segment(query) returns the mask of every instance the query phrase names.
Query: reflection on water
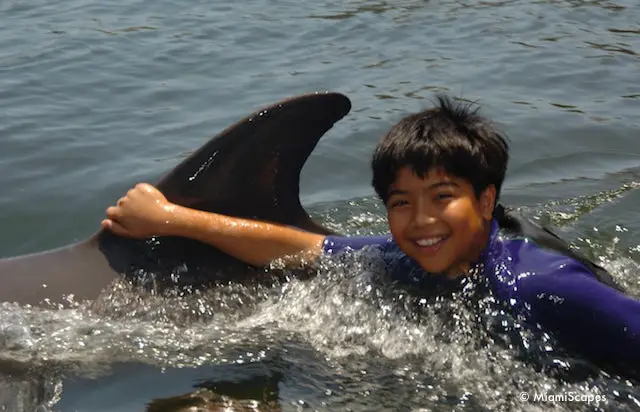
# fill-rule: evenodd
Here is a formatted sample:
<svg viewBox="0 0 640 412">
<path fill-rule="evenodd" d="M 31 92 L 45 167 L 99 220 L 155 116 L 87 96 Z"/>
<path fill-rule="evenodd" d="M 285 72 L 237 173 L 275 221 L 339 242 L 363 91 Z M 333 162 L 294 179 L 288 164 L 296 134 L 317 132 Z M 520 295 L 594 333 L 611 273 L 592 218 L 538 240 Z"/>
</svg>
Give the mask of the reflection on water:
<svg viewBox="0 0 640 412">
<path fill-rule="evenodd" d="M 154 399 L 149 402 L 146 412 L 188 412 L 201 411 L 205 412 L 228 411 L 256 411 L 275 412 L 281 410 L 278 397 L 279 393 L 278 385 L 282 377 L 279 372 L 270 370 L 263 364 L 249 364 L 234 368 L 221 366 L 220 377 L 210 380 L 204 380 L 193 385 L 194 391 L 176 396 Z"/>
</svg>

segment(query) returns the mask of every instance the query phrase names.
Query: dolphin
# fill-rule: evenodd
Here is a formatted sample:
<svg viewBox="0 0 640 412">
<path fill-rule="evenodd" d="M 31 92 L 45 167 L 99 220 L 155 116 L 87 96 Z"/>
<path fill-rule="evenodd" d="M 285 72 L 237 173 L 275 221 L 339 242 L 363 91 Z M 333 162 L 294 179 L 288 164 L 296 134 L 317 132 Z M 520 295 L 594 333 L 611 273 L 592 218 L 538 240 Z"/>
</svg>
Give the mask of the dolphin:
<svg viewBox="0 0 640 412">
<path fill-rule="evenodd" d="M 299 181 L 301 169 L 322 136 L 351 111 L 351 101 L 341 93 L 317 92 L 286 99 L 257 111 L 219 133 L 161 178 L 155 186 L 172 202 L 192 208 L 234 216 L 284 224 L 327 235 L 333 232 L 313 221 L 301 204 L 299 197 Z M 229 256 L 211 246 L 189 239 L 168 237 L 139 240 L 119 236 L 101 229 L 83 241 L 51 250 L 0 260 L 0 301 L 36 306 L 54 304 L 65 305 L 71 296 L 75 301 L 95 300 L 103 289 L 117 278 L 123 277 L 139 285 L 158 288 L 162 285 L 208 287 L 219 282 L 239 279 L 258 270 Z"/>
</svg>

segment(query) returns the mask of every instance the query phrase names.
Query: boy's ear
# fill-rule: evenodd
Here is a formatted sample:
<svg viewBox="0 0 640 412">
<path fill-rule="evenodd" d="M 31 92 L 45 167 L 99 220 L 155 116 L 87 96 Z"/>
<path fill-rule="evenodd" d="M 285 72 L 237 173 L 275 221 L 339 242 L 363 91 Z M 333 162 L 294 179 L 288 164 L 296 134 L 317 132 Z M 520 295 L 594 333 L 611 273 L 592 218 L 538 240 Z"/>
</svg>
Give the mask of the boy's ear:
<svg viewBox="0 0 640 412">
<path fill-rule="evenodd" d="M 494 185 L 490 185 L 482 191 L 480 198 L 480 206 L 482 217 L 487 220 L 491 220 L 493 218 L 493 214 L 495 206 L 496 196 L 496 189 Z"/>
</svg>

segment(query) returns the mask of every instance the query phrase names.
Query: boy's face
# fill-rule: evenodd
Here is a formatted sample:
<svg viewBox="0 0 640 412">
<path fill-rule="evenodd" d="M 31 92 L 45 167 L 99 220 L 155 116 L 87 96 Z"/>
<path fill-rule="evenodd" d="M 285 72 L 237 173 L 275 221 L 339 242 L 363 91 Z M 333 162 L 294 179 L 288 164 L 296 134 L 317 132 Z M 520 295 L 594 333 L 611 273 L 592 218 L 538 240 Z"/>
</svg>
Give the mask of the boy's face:
<svg viewBox="0 0 640 412">
<path fill-rule="evenodd" d="M 432 273 L 443 273 L 449 276 L 456 276 L 469 269 L 470 264 L 477 258 L 486 244 L 496 196 L 494 185 L 489 187 L 477 198 L 471 185 L 468 181 L 447 174 L 439 170 L 432 170 L 423 178 L 418 177 L 409 167 L 404 167 L 399 172 L 394 183 L 390 188 L 386 206 L 389 226 L 394 239 L 400 248 L 426 271 Z"/>
</svg>

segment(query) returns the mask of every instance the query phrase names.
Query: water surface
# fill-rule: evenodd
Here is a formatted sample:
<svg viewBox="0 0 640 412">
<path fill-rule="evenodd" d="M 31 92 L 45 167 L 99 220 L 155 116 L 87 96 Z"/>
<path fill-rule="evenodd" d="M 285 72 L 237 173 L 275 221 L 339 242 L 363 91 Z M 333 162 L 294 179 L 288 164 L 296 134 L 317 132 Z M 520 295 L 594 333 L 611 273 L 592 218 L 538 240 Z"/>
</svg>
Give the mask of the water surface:
<svg viewBox="0 0 640 412">
<path fill-rule="evenodd" d="M 130 1 L 111 4 L 85 0 L 51 1 L 23 0 L 0 4 L 0 228 L 0 256 L 9 256 L 47 249 L 85 238 L 95 231 L 105 209 L 136 181 L 154 181 L 217 132 L 259 108 L 291 95 L 318 90 L 340 91 L 352 99 L 353 111 L 323 138 L 302 172 L 302 199 L 317 219 L 349 233 L 381 233 L 385 231 L 384 212 L 370 188 L 369 158 L 376 141 L 398 118 L 430 105 L 435 92 L 445 92 L 480 103 L 485 114 L 495 119 L 512 140 L 512 157 L 503 200 L 555 228 L 578 248 L 602 261 L 635 296 L 640 296 L 639 268 L 640 256 L 640 117 L 640 7 L 635 0 L 461 1 L 262 1 Z M 545 410 L 553 406 L 560 410 L 636 410 L 640 405 L 640 385 L 601 373 L 578 379 L 581 364 L 550 341 L 531 338 L 489 300 L 461 296 L 449 301 L 425 304 L 377 281 L 380 274 L 355 257 L 345 262 L 329 263 L 320 276 L 308 281 L 291 280 L 270 287 L 233 285 L 201 295 L 169 300 L 140 294 L 117 284 L 92 306 L 60 311 L 0 306 L 0 404 L 11 411 L 143 411 L 151 400 L 191 393 L 197 384 L 220 389 L 226 381 L 239 383 L 243 394 L 268 393 L 264 407 L 274 400 L 284 410 Z M 521 402 L 520 392 L 570 393 L 607 395 L 602 404 Z M 549 367 L 556 358 L 574 367 Z"/>
</svg>

